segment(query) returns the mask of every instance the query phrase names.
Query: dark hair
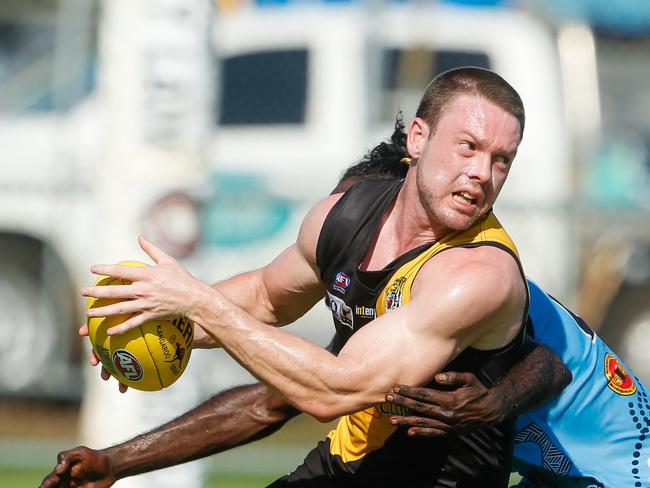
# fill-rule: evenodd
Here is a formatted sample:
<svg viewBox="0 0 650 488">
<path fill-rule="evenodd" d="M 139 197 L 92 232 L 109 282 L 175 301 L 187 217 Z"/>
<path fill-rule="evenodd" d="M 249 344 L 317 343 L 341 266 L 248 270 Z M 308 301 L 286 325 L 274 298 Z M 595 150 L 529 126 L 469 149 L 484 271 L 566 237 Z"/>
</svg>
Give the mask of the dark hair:
<svg viewBox="0 0 650 488">
<path fill-rule="evenodd" d="M 367 152 L 359 162 L 346 169 L 342 175 L 336 188 L 333 193 L 342 192 L 359 181 L 366 180 L 400 179 L 405 177 L 409 167 L 402 159 L 409 156 L 406 147 L 406 133 L 401 110 L 396 116 L 394 130 L 389 141 L 384 141 Z"/>
<path fill-rule="evenodd" d="M 461 67 L 444 72 L 433 79 L 426 88 L 415 115 L 428 123 L 432 133 L 434 132 L 444 111 L 455 98 L 462 94 L 478 94 L 510 113 L 518 120 L 520 128 L 520 138 L 523 137 L 525 122 L 525 115 L 523 103 L 515 89 L 500 76 L 494 72 L 486 69 L 475 67 Z"/>
</svg>

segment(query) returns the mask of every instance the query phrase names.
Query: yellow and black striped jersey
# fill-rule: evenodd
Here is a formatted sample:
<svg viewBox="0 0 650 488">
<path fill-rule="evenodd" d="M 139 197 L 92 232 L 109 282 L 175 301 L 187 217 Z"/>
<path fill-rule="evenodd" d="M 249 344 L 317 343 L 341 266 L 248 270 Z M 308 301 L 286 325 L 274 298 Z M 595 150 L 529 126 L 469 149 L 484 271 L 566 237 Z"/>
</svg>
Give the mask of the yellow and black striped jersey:
<svg viewBox="0 0 650 488">
<path fill-rule="evenodd" d="M 507 486 L 510 471 L 513 434 L 512 422 L 447 439 L 415 438 L 406 435 L 406 430 L 389 424 L 391 414 L 408 414 L 387 402 L 341 418 L 337 426 L 307 457 L 303 465 L 275 486 L 414 486 L 467 488 Z M 336 344 L 339 350 L 355 332 L 375 318 L 410 301 L 412 284 L 422 266 L 441 252 L 456 247 L 496 246 L 509 254 L 519 263 L 516 247 L 492 212 L 465 231 L 453 233 L 405 253 L 380 271 L 362 271 L 359 267 L 377 231 L 382 217 L 401 187 L 401 181 L 363 181 L 350 189 L 331 210 L 324 223 L 317 247 L 317 259 L 322 279 L 327 289 L 327 302 L 332 312 L 336 329 Z M 445 370 L 472 371 L 487 386 L 497 381 L 521 355 L 524 333 L 523 331 L 508 345 L 500 349 L 487 351 L 468 348 L 446 366 Z M 522 286 L 526 286 L 522 270 Z"/>
</svg>

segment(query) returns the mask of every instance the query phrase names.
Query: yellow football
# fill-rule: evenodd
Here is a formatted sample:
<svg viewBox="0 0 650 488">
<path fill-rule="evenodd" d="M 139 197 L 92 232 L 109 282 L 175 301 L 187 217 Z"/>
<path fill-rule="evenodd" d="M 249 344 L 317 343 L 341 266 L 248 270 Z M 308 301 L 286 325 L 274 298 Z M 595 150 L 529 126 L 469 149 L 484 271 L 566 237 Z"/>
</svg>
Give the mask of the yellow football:
<svg viewBox="0 0 650 488">
<path fill-rule="evenodd" d="M 90 341 L 95 352 L 106 369 L 123 384 L 139 390 L 154 391 L 170 386 L 178 379 L 187 366 L 191 354 L 193 335 L 193 323 L 183 316 L 172 320 L 154 320 L 146 322 L 138 327 L 120 335 L 107 336 L 106 330 L 127 320 L 129 316 L 121 316 L 89 318 L 87 322 Z M 101 275 L 96 282 L 97 286 L 128 285 L 130 281 Z M 87 309 L 113 304 L 119 300 L 89 297 L 87 301 Z M 147 264 L 135 261 L 126 261 L 118 264 L 132 266 L 148 266 Z"/>
</svg>

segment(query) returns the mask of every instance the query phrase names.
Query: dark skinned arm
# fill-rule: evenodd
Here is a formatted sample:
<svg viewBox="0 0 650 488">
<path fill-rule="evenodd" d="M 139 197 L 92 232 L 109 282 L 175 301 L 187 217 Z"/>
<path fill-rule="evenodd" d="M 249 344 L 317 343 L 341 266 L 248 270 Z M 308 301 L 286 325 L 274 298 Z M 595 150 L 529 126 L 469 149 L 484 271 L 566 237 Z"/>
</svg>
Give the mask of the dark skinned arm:
<svg viewBox="0 0 650 488">
<path fill-rule="evenodd" d="M 59 453 L 57 467 L 42 481 L 41 488 L 60 488 L 72 486 L 82 488 L 102 488 L 110 486 L 118 479 L 175 465 L 208 456 L 267 436 L 276 431 L 299 412 L 261 383 L 231 389 L 218 394 L 192 410 L 162 426 L 118 445 L 101 450 L 95 450 L 82 446 Z"/>
<path fill-rule="evenodd" d="M 396 385 L 393 391 L 386 396 L 387 401 L 409 408 L 414 415 L 408 416 L 393 416 L 390 421 L 395 425 L 408 426 L 408 434 L 413 436 L 436 437 L 457 434 L 496 424 L 538 407 L 554 398 L 571 382 L 572 374 L 553 351 L 530 340 L 527 345 L 524 358 L 514 365 L 500 381 L 491 388 L 487 388 L 471 373 L 446 372 L 437 374 L 435 379 L 442 389 L 420 388 L 402 385 Z"/>
<path fill-rule="evenodd" d="M 300 412 L 262 383 L 228 389 L 220 393 L 190 411 L 152 431 L 135 437 L 123 443 L 101 450 L 96 450 L 81 446 L 59 453 L 54 470 L 44 478 L 40 488 L 107 488 L 122 478 L 188 462 L 227 450 L 265 437 L 276 431 Z M 335 337 L 326 349 L 337 354 L 343 345 Z"/>
</svg>

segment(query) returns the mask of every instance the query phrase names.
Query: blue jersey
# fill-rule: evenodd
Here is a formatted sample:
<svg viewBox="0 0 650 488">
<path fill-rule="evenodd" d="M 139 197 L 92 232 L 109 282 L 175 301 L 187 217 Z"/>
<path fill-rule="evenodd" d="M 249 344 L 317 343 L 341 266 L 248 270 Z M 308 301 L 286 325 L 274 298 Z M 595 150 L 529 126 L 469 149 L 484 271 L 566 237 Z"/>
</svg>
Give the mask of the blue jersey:
<svg viewBox="0 0 650 488">
<path fill-rule="evenodd" d="M 559 475 L 594 478 L 607 487 L 620 488 L 650 487 L 650 443 L 648 436 L 650 425 L 650 399 L 646 388 L 634 374 L 583 321 L 541 290 L 537 285 L 530 281 L 530 316 L 535 339 L 557 353 L 573 374 L 573 381 L 557 398 L 541 408 L 520 416 L 517 420 L 514 455 L 516 459 Z"/>
</svg>

